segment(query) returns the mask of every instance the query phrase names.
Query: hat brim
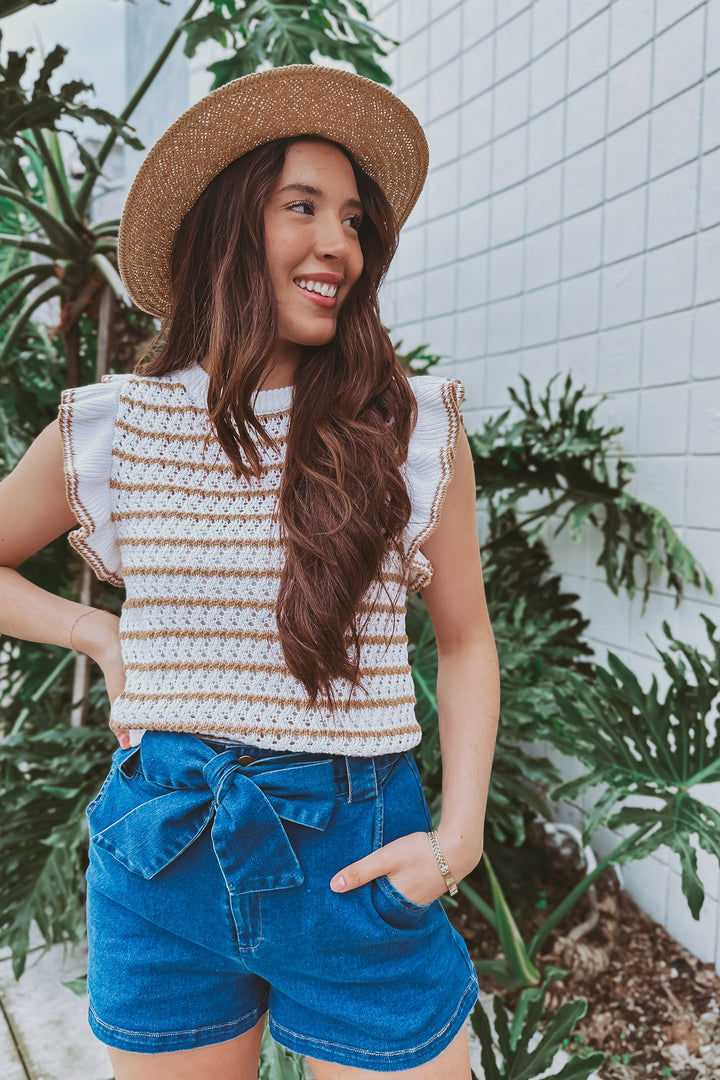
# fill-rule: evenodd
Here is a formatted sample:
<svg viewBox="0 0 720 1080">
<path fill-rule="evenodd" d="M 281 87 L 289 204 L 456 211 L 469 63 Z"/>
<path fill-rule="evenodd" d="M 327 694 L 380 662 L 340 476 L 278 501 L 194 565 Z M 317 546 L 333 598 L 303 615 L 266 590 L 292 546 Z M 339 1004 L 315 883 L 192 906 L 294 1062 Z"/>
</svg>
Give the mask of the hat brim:
<svg viewBox="0 0 720 1080">
<path fill-rule="evenodd" d="M 392 206 L 399 228 L 405 223 L 422 190 L 428 167 L 428 146 L 422 127 L 410 109 L 388 89 L 355 73 L 316 65 L 289 65 L 240 77 L 213 91 L 183 113 L 152 146 L 135 177 L 126 200 L 119 229 L 118 260 L 120 274 L 129 296 L 140 309 L 158 318 L 168 315 L 171 307 L 170 261 L 176 233 L 182 220 L 212 179 L 242 154 L 276 138 L 315 134 L 336 141 L 348 149 L 358 164 L 380 187 Z"/>
</svg>

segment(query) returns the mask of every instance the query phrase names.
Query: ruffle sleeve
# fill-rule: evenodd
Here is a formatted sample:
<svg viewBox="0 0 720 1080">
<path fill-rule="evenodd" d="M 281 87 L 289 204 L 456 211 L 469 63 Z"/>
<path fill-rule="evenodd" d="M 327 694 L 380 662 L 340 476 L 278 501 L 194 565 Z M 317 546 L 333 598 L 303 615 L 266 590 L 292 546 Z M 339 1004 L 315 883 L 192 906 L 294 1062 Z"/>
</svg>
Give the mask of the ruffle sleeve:
<svg viewBox="0 0 720 1080">
<path fill-rule="evenodd" d="M 110 476 L 112 461 L 112 448 L 119 394 L 129 375 L 108 375 L 101 382 L 63 391 L 58 414 L 63 447 L 65 480 L 67 501 L 80 526 L 68 535 L 69 542 L 92 568 L 98 578 L 121 587 L 124 583 L 121 570 L 121 555 L 112 518 Z"/>
<path fill-rule="evenodd" d="M 411 501 L 411 518 L 404 534 L 405 548 L 409 563 L 407 588 L 412 592 L 418 591 L 429 584 L 434 570 L 431 563 L 419 549 L 436 528 L 440 517 L 440 510 L 454 471 L 454 458 L 458 437 L 463 425 L 460 409 L 466 391 L 460 380 L 428 376 L 416 376 L 409 380 L 417 401 L 418 411 L 417 423 L 410 439 L 405 467 L 405 478 Z"/>
</svg>

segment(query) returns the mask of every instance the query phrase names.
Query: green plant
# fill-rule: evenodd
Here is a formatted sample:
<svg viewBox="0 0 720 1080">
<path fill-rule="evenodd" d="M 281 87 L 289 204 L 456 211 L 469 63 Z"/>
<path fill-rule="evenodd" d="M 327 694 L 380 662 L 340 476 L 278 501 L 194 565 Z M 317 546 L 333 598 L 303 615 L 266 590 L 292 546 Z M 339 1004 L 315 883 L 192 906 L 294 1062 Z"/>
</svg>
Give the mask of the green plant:
<svg viewBox="0 0 720 1080">
<path fill-rule="evenodd" d="M 587 1002 L 581 999 L 566 1003 L 549 1019 L 538 1041 L 535 1041 L 540 1030 L 548 984 L 566 973 L 559 969 L 550 967 L 541 986 L 526 988 L 520 993 L 514 1013 L 511 1018 L 503 998 L 495 994 L 493 1001 L 495 1035 L 502 1060 L 498 1066 L 491 1026 L 482 1004 L 475 1005 L 472 1015 L 472 1025 L 480 1040 L 482 1049 L 481 1059 L 485 1080 L 533 1080 L 541 1075 L 549 1080 L 585 1080 L 605 1062 L 605 1055 L 600 1051 L 584 1057 L 572 1057 L 555 1072 L 548 1073 L 558 1052 L 564 1049 L 576 1023 L 586 1012 Z"/>
<path fill-rule="evenodd" d="M 720 780 L 720 709 L 717 702 L 720 685 L 720 644 L 713 621 L 702 615 L 711 649 L 709 657 L 673 636 L 667 623 L 662 626 L 670 647 L 667 652 L 654 645 L 670 682 L 661 697 L 656 676 L 644 691 L 635 675 L 615 654 L 608 654 L 608 669 L 597 667 L 595 689 L 578 679 L 574 695 L 558 694 L 561 719 L 556 735 L 556 745 L 586 765 L 587 773 L 558 787 L 551 793 L 554 799 L 573 798 L 593 787 L 603 788 L 584 821 L 583 841 L 587 843 L 601 824 L 616 830 L 632 829 L 613 854 L 615 863 L 644 858 L 665 845 L 679 854 L 682 871 L 682 888 L 693 916 L 698 919 L 705 893 L 697 871 L 696 837 L 700 846 L 720 860 L 720 813 L 692 794 L 694 788 Z M 645 803 L 650 805 L 633 805 L 633 800 Z"/>
<path fill-rule="evenodd" d="M 710 581 L 661 511 L 631 496 L 627 490 L 634 467 L 618 456 L 612 477 L 611 456 L 616 450 L 614 440 L 621 428 L 603 428 L 594 415 L 604 399 L 588 406 L 582 389 L 573 389 L 571 376 L 567 375 L 563 390 L 555 403 L 552 396 L 555 375 L 536 403 L 529 381 L 523 376 L 524 394 L 508 389 L 518 417 L 511 420 L 511 409 L 486 422 L 481 432 L 470 437 L 479 495 L 486 501 L 493 528 L 485 549 L 505 545 L 508 532 L 525 531 L 532 541 L 548 521 L 560 515 L 555 535 L 568 525 L 576 539 L 587 522 L 597 527 L 603 536 L 603 547 L 596 563 L 604 570 L 607 584 L 615 594 L 622 586 L 632 597 L 637 587 L 634 562 L 639 559 L 645 570 L 642 592 L 646 602 L 654 571 L 667 573 L 667 583 L 679 599 L 684 580 L 712 592 Z M 519 502 L 530 494 L 542 503 L 519 518 L 502 519 L 509 509 L 519 514 Z"/>
<path fill-rule="evenodd" d="M 305 1072 L 302 1057 L 296 1054 L 277 1043 L 271 1036 L 269 1026 L 266 1022 L 263 1034 L 258 1080 L 305 1080 Z"/>
<path fill-rule="evenodd" d="M 19 978 L 25 966 L 31 922 L 36 922 L 48 946 L 60 940 L 80 941 L 86 929 L 83 910 L 86 833 L 84 810 L 106 773 L 114 739 L 110 731 L 57 726 L 31 734 L 23 730 L 8 734 L 0 744 L 0 804 L 4 810 L 0 844 L 0 941 L 11 948 L 14 974 Z"/>
</svg>

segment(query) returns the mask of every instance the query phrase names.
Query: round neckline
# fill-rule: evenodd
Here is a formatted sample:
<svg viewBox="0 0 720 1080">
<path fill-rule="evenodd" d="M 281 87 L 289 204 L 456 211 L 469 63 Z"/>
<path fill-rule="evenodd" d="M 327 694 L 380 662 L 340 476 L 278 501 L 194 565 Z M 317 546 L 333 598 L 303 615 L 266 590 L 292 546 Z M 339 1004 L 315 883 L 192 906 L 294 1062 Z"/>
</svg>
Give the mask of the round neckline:
<svg viewBox="0 0 720 1080">
<path fill-rule="evenodd" d="M 286 411 L 291 407 L 294 389 L 293 385 L 255 391 L 251 397 L 251 405 L 256 416 L 265 416 Z M 196 362 L 182 373 L 188 376 L 187 390 L 192 394 L 194 390 L 201 399 L 203 407 L 207 407 L 207 390 L 210 379 L 209 375 L 200 363 Z"/>
</svg>

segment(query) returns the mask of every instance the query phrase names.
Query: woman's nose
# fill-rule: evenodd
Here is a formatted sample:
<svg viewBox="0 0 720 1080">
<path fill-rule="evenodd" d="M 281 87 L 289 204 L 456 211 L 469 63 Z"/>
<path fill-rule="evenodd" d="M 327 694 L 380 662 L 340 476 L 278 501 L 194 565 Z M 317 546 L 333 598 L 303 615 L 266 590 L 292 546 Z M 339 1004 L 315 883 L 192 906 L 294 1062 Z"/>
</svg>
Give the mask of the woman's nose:
<svg viewBox="0 0 720 1080">
<path fill-rule="evenodd" d="M 323 222 L 318 221 L 316 237 L 316 252 L 320 257 L 327 256 L 338 258 L 347 257 L 351 249 L 351 241 L 347 234 L 349 228 L 338 220 L 332 221 L 327 220 Z"/>
</svg>

